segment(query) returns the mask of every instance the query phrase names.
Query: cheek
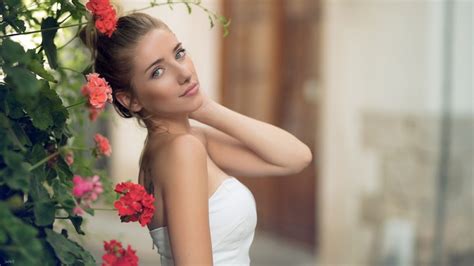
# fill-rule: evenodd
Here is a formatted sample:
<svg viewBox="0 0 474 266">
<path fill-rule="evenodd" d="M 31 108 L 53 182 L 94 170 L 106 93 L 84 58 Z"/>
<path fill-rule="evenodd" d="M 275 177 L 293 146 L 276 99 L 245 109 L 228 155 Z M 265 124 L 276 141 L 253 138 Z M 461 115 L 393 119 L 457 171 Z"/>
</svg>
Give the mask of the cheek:
<svg viewBox="0 0 474 266">
<path fill-rule="evenodd" d="M 146 93 L 142 94 L 142 101 L 146 109 L 152 110 L 158 108 L 162 110 L 167 109 L 167 105 L 174 105 L 177 100 L 179 94 L 179 90 L 176 86 L 176 84 L 172 82 L 172 80 L 161 79 L 159 80 L 155 80 L 150 82 L 147 87 Z"/>
</svg>

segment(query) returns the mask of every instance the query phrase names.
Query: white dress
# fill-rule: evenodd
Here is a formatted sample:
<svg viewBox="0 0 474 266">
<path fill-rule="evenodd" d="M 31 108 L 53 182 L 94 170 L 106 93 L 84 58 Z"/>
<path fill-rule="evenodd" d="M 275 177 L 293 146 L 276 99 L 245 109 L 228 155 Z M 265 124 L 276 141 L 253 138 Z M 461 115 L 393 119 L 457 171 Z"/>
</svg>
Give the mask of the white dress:
<svg viewBox="0 0 474 266">
<path fill-rule="evenodd" d="M 253 241 L 257 221 L 256 202 L 250 190 L 235 177 L 230 176 L 221 183 L 213 194 L 209 199 L 209 218 L 213 258 L 214 265 L 250 265 L 249 249 Z M 174 265 L 173 257 L 168 232 L 167 226 L 163 226 L 149 231 L 153 241 L 153 249 L 156 244 L 157 251 L 160 255 L 161 265 L 165 266 Z"/>
</svg>

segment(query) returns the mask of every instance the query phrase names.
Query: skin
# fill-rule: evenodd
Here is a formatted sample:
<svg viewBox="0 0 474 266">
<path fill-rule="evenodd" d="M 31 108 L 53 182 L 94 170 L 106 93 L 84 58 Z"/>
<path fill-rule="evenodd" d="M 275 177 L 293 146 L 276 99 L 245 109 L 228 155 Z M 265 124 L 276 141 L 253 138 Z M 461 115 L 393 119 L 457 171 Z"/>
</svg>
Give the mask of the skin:
<svg viewBox="0 0 474 266">
<path fill-rule="evenodd" d="M 132 104 L 132 110 L 153 114 L 153 122 L 157 124 L 164 123 L 170 131 L 162 132 L 148 127 L 148 141 L 143 151 L 143 162 L 140 170 L 139 183 L 146 187 L 150 185 L 154 190 L 156 213 L 148 226 L 150 230 L 167 225 L 170 236 L 170 242 L 176 265 L 213 265 L 211 240 L 209 223 L 208 200 L 224 179 L 230 176 L 264 177 L 288 175 L 300 172 L 312 161 L 312 154 L 308 147 L 291 134 L 270 124 L 243 115 L 225 107 L 207 97 L 200 87 L 196 95 L 185 97 L 179 97 L 193 81 L 199 81 L 192 59 L 186 52 L 172 50 L 179 41 L 173 33 L 160 29 L 155 29 L 142 37 L 135 50 L 133 64 L 133 82 L 138 97 Z M 117 99 L 126 107 L 130 101 L 130 97 L 124 93 L 117 94 Z M 145 72 L 146 68 L 158 58 L 164 58 L 164 61 Z M 202 122 L 204 127 L 190 126 L 189 118 Z"/>
</svg>

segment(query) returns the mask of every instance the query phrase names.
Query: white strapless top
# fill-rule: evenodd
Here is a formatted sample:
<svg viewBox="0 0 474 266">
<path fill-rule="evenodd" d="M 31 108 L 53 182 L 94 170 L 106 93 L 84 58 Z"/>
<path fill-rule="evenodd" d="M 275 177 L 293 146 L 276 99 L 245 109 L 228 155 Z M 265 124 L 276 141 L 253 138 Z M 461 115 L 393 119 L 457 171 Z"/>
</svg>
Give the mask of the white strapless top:
<svg viewBox="0 0 474 266">
<path fill-rule="evenodd" d="M 213 258 L 214 265 L 250 265 L 249 249 L 253 241 L 257 220 L 256 202 L 250 190 L 235 177 L 229 175 L 229 178 L 224 179 L 209 199 L 209 218 Z M 168 232 L 167 226 L 163 226 L 149 231 L 153 241 L 153 249 L 156 244 L 157 250 L 160 255 L 161 265 L 165 266 L 174 265 L 173 257 Z"/>
</svg>

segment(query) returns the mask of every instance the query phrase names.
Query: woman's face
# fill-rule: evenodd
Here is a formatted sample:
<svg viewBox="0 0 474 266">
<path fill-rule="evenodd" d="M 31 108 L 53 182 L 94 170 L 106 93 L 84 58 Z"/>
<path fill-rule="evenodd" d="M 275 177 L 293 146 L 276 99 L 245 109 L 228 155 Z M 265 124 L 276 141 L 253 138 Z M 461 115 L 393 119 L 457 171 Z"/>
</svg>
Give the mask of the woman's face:
<svg viewBox="0 0 474 266">
<path fill-rule="evenodd" d="M 199 82 L 192 59 L 173 33 L 163 29 L 154 29 L 144 36 L 139 42 L 134 51 L 132 81 L 139 103 L 134 111 L 138 111 L 142 108 L 146 109 L 146 114 L 151 113 L 158 116 L 165 117 L 179 113 L 189 113 L 197 109 L 202 103 L 202 99 L 199 87 L 196 94 L 183 96 L 183 93 L 192 85 Z"/>
</svg>

